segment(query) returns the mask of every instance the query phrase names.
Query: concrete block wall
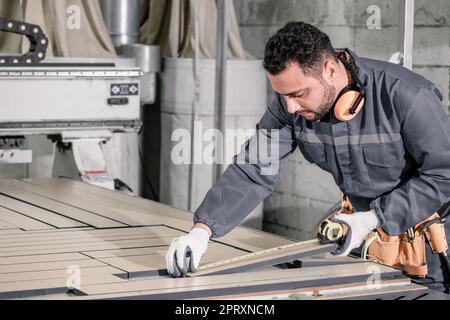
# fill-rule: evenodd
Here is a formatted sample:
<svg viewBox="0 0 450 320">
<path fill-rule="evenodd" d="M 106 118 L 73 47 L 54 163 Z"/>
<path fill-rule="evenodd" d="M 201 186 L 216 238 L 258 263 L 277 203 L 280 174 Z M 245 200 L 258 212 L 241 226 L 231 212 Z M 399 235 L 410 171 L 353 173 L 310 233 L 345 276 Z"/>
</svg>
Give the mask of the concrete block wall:
<svg viewBox="0 0 450 320">
<path fill-rule="evenodd" d="M 258 58 L 262 58 L 266 41 L 280 28 L 289 21 L 302 21 L 314 24 L 328 34 L 336 48 L 346 47 L 365 57 L 387 60 L 399 49 L 399 32 L 400 2 L 396 0 L 328 0 L 311 1 L 307 0 L 234 0 L 245 49 Z M 276 192 L 264 202 L 265 213 L 264 230 L 300 240 L 308 239 L 314 236 L 314 228 L 320 220 L 323 213 L 339 200 L 340 193 L 331 176 L 307 162 L 298 151 L 284 165 Z M 449 108 L 450 101 L 450 1 L 446 0 L 427 1 L 423 0 L 415 0 L 414 71 L 434 81 L 443 94 L 444 107 Z M 368 10 L 369 6 L 377 6 L 372 8 L 379 9 L 380 29 L 368 28 L 368 22 L 375 12 Z M 272 95 L 269 85 L 268 97 Z"/>
</svg>

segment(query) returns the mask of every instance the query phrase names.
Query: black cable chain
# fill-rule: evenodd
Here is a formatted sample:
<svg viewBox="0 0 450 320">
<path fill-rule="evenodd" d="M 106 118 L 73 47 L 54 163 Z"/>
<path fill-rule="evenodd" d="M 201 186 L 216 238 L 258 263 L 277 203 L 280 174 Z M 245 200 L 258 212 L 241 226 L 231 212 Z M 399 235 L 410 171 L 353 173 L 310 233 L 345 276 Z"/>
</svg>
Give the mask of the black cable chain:
<svg viewBox="0 0 450 320">
<path fill-rule="evenodd" d="M 27 66 L 39 64 L 46 56 L 48 45 L 48 39 L 42 30 L 38 25 L 31 24 L 8 19 L 0 17 L 0 31 L 9 32 L 21 35 L 26 36 L 30 43 L 30 47 L 28 52 L 21 56 L 0 56 L 0 67 L 5 66 Z"/>
</svg>

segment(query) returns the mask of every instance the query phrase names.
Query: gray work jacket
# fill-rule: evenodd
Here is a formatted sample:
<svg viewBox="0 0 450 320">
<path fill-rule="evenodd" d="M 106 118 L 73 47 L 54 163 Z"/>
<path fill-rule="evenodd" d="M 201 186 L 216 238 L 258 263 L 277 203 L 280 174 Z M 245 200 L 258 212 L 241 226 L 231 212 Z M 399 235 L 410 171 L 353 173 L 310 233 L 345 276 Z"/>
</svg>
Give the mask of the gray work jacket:
<svg viewBox="0 0 450 320">
<path fill-rule="evenodd" d="M 271 161 L 282 162 L 298 147 L 306 159 L 330 173 L 343 193 L 347 195 L 357 211 L 375 210 L 379 218 L 381 227 L 390 235 L 398 235 L 425 219 L 450 201 L 450 122 L 443 105 L 441 94 L 432 82 L 400 66 L 377 60 L 362 58 L 347 50 L 353 58 L 357 73 L 366 91 L 365 106 L 355 118 L 347 122 L 338 121 L 332 112 L 322 122 L 314 123 L 306 120 L 298 115 L 289 114 L 283 97 L 277 95 L 257 126 L 257 134 L 264 130 L 279 129 L 279 156 Z M 235 157 L 235 163 L 230 166 L 208 194 L 194 216 L 194 222 L 209 225 L 215 238 L 225 235 L 241 222 L 252 210 L 274 191 L 279 174 L 261 175 L 261 163 L 238 164 Z M 249 152 L 251 142 L 247 142 L 243 149 L 244 154 Z"/>
</svg>

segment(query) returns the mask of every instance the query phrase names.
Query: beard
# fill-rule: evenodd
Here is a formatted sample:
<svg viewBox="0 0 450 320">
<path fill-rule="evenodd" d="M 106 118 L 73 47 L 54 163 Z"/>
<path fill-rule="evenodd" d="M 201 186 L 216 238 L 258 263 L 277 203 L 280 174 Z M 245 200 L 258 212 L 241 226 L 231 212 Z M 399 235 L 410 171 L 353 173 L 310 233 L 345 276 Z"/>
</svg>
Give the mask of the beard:
<svg viewBox="0 0 450 320">
<path fill-rule="evenodd" d="M 325 118 L 328 114 L 333 105 L 336 98 L 336 89 L 332 86 L 327 84 L 325 81 L 321 80 L 321 82 L 324 88 L 324 96 L 320 106 L 319 105 L 318 111 L 310 111 L 312 115 L 309 117 L 304 117 L 308 120 L 314 122 L 318 122 Z"/>
</svg>

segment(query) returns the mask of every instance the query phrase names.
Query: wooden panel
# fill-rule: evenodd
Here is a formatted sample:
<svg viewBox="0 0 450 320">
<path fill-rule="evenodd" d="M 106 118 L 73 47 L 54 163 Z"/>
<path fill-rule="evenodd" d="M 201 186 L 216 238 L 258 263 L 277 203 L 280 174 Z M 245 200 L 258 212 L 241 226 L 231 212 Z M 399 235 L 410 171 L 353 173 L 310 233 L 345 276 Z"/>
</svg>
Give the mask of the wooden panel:
<svg viewBox="0 0 450 320">
<path fill-rule="evenodd" d="M 79 209 L 54 200 L 50 199 L 22 190 L 16 188 L 9 183 L 0 181 L 0 193 L 28 203 L 40 207 L 44 209 L 53 211 L 70 218 L 72 218 L 78 221 L 82 221 L 84 224 L 98 228 L 108 228 L 125 226 L 124 224 L 114 221 L 108 218 Z"/>
<path fill-rule="evenodd" d="M 401 294 L 399 293 L 412 292 L 416 292 L 423 291 L 425 287 L 419 286 L 411 283 L 407 285 L 394 286 L 390 286 L 378 288 L 367 289 L 363 290 L 359 290 L 356 292 L 348 292 L 336 293 L 332 294 L 322 293 L 321 296 L 314 297 L 313 301 L 314 300 L 331 300 L 351 298 L 356 296 L 362 299 L 366 296 L 369 296 L 375 294 L 380 295 L 397 293 L 399 297 Z M 297 298 L 301 299 L 302 297 L 295 296 L 292 298 Z"/>
<path fill-rule="evenodd" d="M 310 286 L 314 286 L 314 282 L 321 283 L 328 283 L 322 280 L 332 279 L 333 283 L 351 283 L 352 279 L 356 279 L 359 275 L 363 279 L 371 275 L 369 267 L 372 263 L 364 263 L 351 265 L 329 266 L 316 268 L 281 270 L 274 270 L 256 271 L 248 273 L 177 279 L 157 279 L 136 281 L 132 281 L 118 285 L 112 284 L 85 286 L 82 291 L 87 294 L 92 295 L 114 293 L 121 293 L 142 291 L 146 291 L 155 295 L 169 293 L 183 292 L 190 287 L 189 291 L 225 288 L 233 288 L 247 286 L 267 286 L 266 291 L 277 284 L 288 284 L 305 282 Z M 380 266 L 380 272 L 389 273 L 393 269 L 386 267 Z M 401 271 L 395 274 L 401 278 Z"/>
<path fill-rule="evenodd" d="M 17 226 L 15 226 L 7 222 L 2 220 L 1 218 L 0 220 L 0 230 L 6 230 L 13 229 L 17 229 Z"/>
<path fill-rule="evenodd" d="M 293 300 L 321 300 L 321 297 L 313 297 L 312 295 L 323 290 L 331 290 L 331 292 L 336 292 L 344 291 L 342 295 L 345 299 L 359 297 L 359 292 L 362 292 L 362 299 L 369 293 L 375 294 L 378 292 L 384 292 L 388 293 L 390 291 L 398 293 L 397 298 L 403 293 L 414 292 L 422 292 L 428 289 L 424 287 L 415 285 L 410 283 L 409 279 L 400 279 L 392 281 L 383 281 L 381 289 L 363 290 L 366 285 L 365 283 L 360 283 L 348 286 L 325 286 L 321 287 L 297 288 L 273 291 L 264 291 L 245 294 L 246 293 L 238 293 L 231 295 L 218 295 L 223 290 L 227 291 L 227 288 L 224 289 L 222 285 L 211 285 L 205 290 L 210 290 L 214 293 L 210 296 L 203 296 L 192 299 L 195 300 L 235 300 L 239 299 L 250 300 L 270 300 L 274 299 Z M 39 300 L 48 298 L 58 300 L 116 300 L 131 299 L 135 300 L 152 299 L 158 299 L 165 294 L 155 295 L 153 291 L 142 290 L 140 291 L 124 292 L 94 295 L 78 296 L 69 296 L 61 294 L 45 297 L 44 296 L 33 298 Z M 340 295 L 336 293 L 336 298 L 339 299 Z M 237 287 L 233 290 L 240 291 Z M 229 292 L 234 289 L 228 289 Z"/>
<path fill-rule="evenodd" d="M 85 226 L 83 223 L 62 216 L 34 206 L 2 195 L 0 195 L 0 203 L 2 207 L 6 208 L 42 222 L 51 226 L 58 228 L 69 228 Z"/>
<path fill-rule="evenodd" d="M 166 220 L 165 224 L 187 231 L 192 227 L 192 214 L 181 210 L 169 207 L 163 204 L 140 198 L 132 197 L 125 194 L 108 190 L 76 181 L 61 179 L 56 180 L 52 179 L 36 179 L 28 182 L 38 185 L 45 186 L 51 188 L 66 188 L 71 190 L 76 189 L 82 190 L 86 193 L 92 193 L 110 200 L 119 201 L 131 206 L 142 208 L 151 213 L 159 215 L 163 213 Z M 258 251 L 288 244 L 293 242 L 293 240 L 245 227 L 238 226 L 234 230 L 224 237 L 218 239 L 218 241 L 250 251 Z"/>
<path fill-rule="evenodd" d="M 21 250 L 17 250 L 16 248 L 5 248 L 0 251 L 0 257 L 10 257 L 40 254 L 64 253 L 97 250 L 112 250 L 122 248 L 130 248 L 154 246 L 167 246 L 172 242 L 172 237 L 168 238 L 156 238 L 140 239 L 113 241 L 108 242 L 102 241 L 92 243 L 82 244 L 58 245 L 50 245 L 43 248 L 39 246 L 35 247 L 27 247 Z"/>
<path fill-rule="evenodd" d="M 167 227 L 161 226 L 152 226 L 150 227 L 130 227 L 124 228 L 102 229 L 81 228 L 79 229 L 55 229 L 36 232 L 29 232 L 31 231 L 24 232 L 22 231 L 3 236 L 0 235 L 0 243 L 5 243 L 11 240 L 16 241 L 23 240 L 21 241 L 33 240 L 31 241 L 50 239 L 69 239 L 73 237 L 78 237 L 82 234 L 88 236 L 108 236 L 129 234 L 135 232 L 139 233 L 143 232 L 149 234 L 157 236 L 162 236 L 168 232 L 177 232 L 180 234 L 185 234 L 183 232 L 169 228 L 167 228 L 174 231 L 166 231 Z"/>
<path fill-rule="evenodd" d="M 85 184 L 80 182 L 63 179 L 39 179 L 35 180 L 28 180 L 27 183 L 35 186 L 35 191 L 39 187 L 44 187 L 55 192 L 59 190 L 80 197 L 92 197 L 94 193 L 97 201 L 103 198 L 103 202 L 114 204 L 114 207 L 122 207 L 126 204 L 128 210 L 132 209 L 143 213 L 147 213 L 147 217 L 143 216 L 136 217 L 141 223 L 150 224 L 148 215 L 154 216 L 158 222 L 181 230 L 188 231 L 192 228 L 192 214 L 177 209 L 171 208 L 163 204 L 136 197 L 131 197 L 124 194 Z M 232 246 L 235 246 L 250 251 L 257 251 L 292 243 L 292 240 L 244 227 L 237 227 L 230 233 L 224 237 L 218 240 Z M 23 180 L 19 182 L 25 183 Z"/>
<path fill-rule="evenodd" d="M 88 255 L 96 259 L 109 258 L 121 257 L 138 256 L 144 255 L 159 254 L 164 257 L 169 247 L 145 247 L 143 248 L 124 249 L 114 250 L 94 251 L 89 253 Z M 231 257 L 241 255 L 245 252 L 236 248 L 213 242 L 210 242 L 207 251 L 202 259 L 203 264 L 207 261 L 213 262 L 214 261 L 220 261 L 223 256 L 227 257 Z"/>
<path fill-rule="evenodd" d="M 8 230 L 2 230 L 6 232 L 2 232 L 0 229 L 0 242 L 2 240 L 1 239 L 16 238 L 20 239 L 22 235 L 23 236 L 30 236 L 42 234 L 55 234 L 74 231 L 82 231 L 95 230 L 95 229 L 88 227 L 81 227 L 79 228 L 56 229 L 55 228 L 39 230 L 24 230 L 20 229 Z"/>
<path fill-rule="evenodd" d="M 27 182 L 51 188 L 56 186 L 60 188 L 66 187 L 71 189 L 75 188 L 90 193 L 94 193 L 100 197 L 121 202 L 134 207 L 138 207 L 157 215 L 163 214 L 167 218 L 174 218 L 169 220 L 165 224 L 187 231 L 192 227 L 192 213 L 169 207 L 164 204 L 137 197 L 132 197 L 122 193 L 108 190 L 76 181 L 65 179 L 38 179 L 36 180 L 30 180 Z M 224 243 L 228 245 L 235 246 L 250 251 L 257 251 L 267 249 L 292 243 L 294 240 L 242 226 L 238 226 L 226 236 L 216 240 Z"/>
<path fill-rule="evenodd" d="M 86 257 L 82 260 L 70 260 L 55 262 L 45 262 L 22 264 L 24 263 L 7 265 L 0 266 L 0 282 L 5 279 L 7 279 L 10 275 L 21 272 L 43 271 L 56 270 L 66 270 L 72 266 L 77 266 L 81 268 L 92 267 L 97 267 L 106 266 L 106 264 L 94 259 L 90 259 Z"/>
<path fill-rule="evenodd" d="M 329 253 L 318 255 L 316 256 L 308 257 L 300 259 L 302 268 L 309 267 L 314 267 L 330 265 L 348 264 L 359 263 L 365 263 L 364 260 L 351 257 L 343 257 L 335 256 Z"/>
<path fill-rule="evenodd" d="M 16 273 L 0 274 L 0 291 L 3 291 L 3 283 L 23 281 L 41 280 L 48 279 L 68 279 L 70 275 L 68 274 L 66 269 L 61 269 L 59 270 L 40 271 L 28 272 Z M 81 277 L 83 282 L 83 278 L 89 275 L 96 276 L 102 274 L 114 274 L 122 272 L 122 271 L 116 268 L 107 266 L 103 267 L 81 268 Z"/>
<path fill-rule="evenodd" d="M 16 229 L 4 229 L 0 230 L 0 236 L 4 235 L 17 234 L 19 232 L 23 232 L 23 230 L 19 229 L 18 230 L 16 226 Z"/>
<path fill-rule="evenodd" d="M 117 201 L 102 199 L 98 197 L 95 193 L 91 193 L 79 194 L 76 189 L 60 188 L 46 188 L 21 181 L 12 180 L 8 182 L 16 187 L 55 200 L 60 201 L 68 205 L 76 207 L 86 211 L 92 212 L 100 215 L 131 226 L 152 225 L 164 224 L 164 220 L 162 215 L 158 217 L 152 215 L 147 211 L 137 208 L 121 205 Z"/>
<path fill-rule="evenodd" d="M 166 269 L 166 263 L 165 258 L 168 248 L 169 247 L 159 247 L 155 248 L 132 249 L 117 251 L 105 251 L 88 253 L 86 254 L 112 266 L 119 268 L 128 272 L 132 272 L 136 273 L 154 271 L 162 271 Z M 243 254 L 243 252 L 234 248 L 215 243 L 211 243 L 207 252 L 202 259 L 202 264 L 210 263 L 238 256 Z M 130 252 L 126 253 L 126 251 L 131 251 L 138 254 L 131 255 Z"/>
<path fill-rule="evenodd" d="M 90 185 L 76 181 L 65 179 L 35 179 L 31 180 L 23 180 L 23 181 L 36 185 L 45 187 L 54 190 L 54 188 L 60 188 L 68 192 L 78 192 L 76 193 L 83 196 L 86 194 L 94 194 L 99 198 L 116 203 L 126 204 L 127 206 L 144 209 L 153 214 L 160 214 L 162 211 L 167 216 L 192 223 L 192 214 L 189 212 L 167 206 L 167 205 L 138 197 L 130 196 L 123 193 L 106 189 L 92 185 Z"/>
<path fill-rule="evenodd" d="M 67 292 L 67 280 L 69 275 L 64 271 L 46 271 L 48 272 L 29 273 L 28 277 L 18 277 L 21 278 L 31 278 L 37 280 L 31 280 L 23 281 L 23 280 L 0 283 L 0 299 L 7 299 L 34 296 L 44 295 L 52 292 L 52 289 L 57 289 L 58 293 L 63 293 Z M 93 268 L 81 268 L 81 287 L 83 290 L 83 286 L 101 283 L 122 283 L 125 281 L 113 275 L 121 271 L 111 267 L 95 267 Z M 23 273 L 24 275 L 28 273 Z"/>
<path fill-rule="evenodd" d="M 302 259 L 306 268 L 296 269 L 265 268 L 258 271 L 220 275 L 209 275 L 180 279 L 173 279 L 160 273 L 165 269 L 165 254 L 173 238 L 182 235 L 192 227 L 192 214 L 168 207 L 161 204 L 73 181 L 62 179 L 54 180 L 41 179 L 29 181 L 0 181 L 0 191 L 8 195 L 9 203 L 41 215 L 46 212 L 46 221 L 64 218 L 70 221 L 80 220 L 82 226 L 65 229 L 56 229 L 44 224 L 47 229 L 25 231 L 17 230 L 0 230 L 0 298 L 51 297 L 67 299 L 124 298 L 130 297 L 143 298 L 199 298 L 231 295 L 269 293 L 274 290 L 309 291 L 316 288 L 340 289 L 355 286 L 363 286 L 372 274 L 374 264 L 353 259 L 322 255 Z M 208 250 L 202 260 L 202 265 L 235 257 L 249 251 L 257 251 L 292 243 L 291 240 L 240 227 L 223 238 L 210 242 Z M 86 293 L 90 296 L 72 298 L 66 294 L 67 266 L 80 266 L 82 271 L 81 293 Z M 384 285 L 393 285 L 410 281 L 398 271 L 388 267 L 378 265 Z M 29 224 L 41 222 L 0 207 L 0 222 L 5 221 L 5 227 L 18 227 L 10 219 L 19 216 L 25 218 Z M 115 225 L 111 228 L 106 227 L 112 220 Z M 85 222 L 98 229 L 87 228 Z M 119 277 L 129 276 L 134 279 L 128 280 Z"/>
<path fill-rule="evenodd" d="M 26 230 L 41 230 L 48 229 L 46 230 L 56 229 L 53 227 L 31 218 L 20 214 L 0 206 L 0 216 L 2 220 L 7 222 L 12 225 L 14 225 L 19 228 Z"/>
<path fill-rule="evenodd" d="M 145 272 L 149 272 L 161 270 L 165 270 L 165 260 L 163 255 L 157 254 L 149 254 L 151 255 L 132 256 L 126 257 L 106 258 L 98 259 L 107 264 L 130 273 Z"/>
<path fill-rule="evenodd" d="M 21 250 L 26 247 L 49 246 L 62 245 L 81 244 L 103 242 L 112 242 L 120 240 L 145 239 L 163 237 L 175 237 L 183 234 L 179 231 L 162 227 L 156 227 L 154 228 L 144 228 L 124 229 L 121 233 L 101 234 L 99 232 L 91 231 L 80 231 L 75 234 L 66 235 L 58 234 L 57 237 L 51 235 L 44 237 L 35 237 L 23 239 L 4 239 L 0 240 L 0 253 L 3 249 L 10 248 L 16 248 L 17 250 Z"/>
<path fill-rule="evenodd" d="M 0 259 L 0 266 L 16 264 L 28 264 L 32 263 L 51 262 L 56 262 L 74 260 L 91 259 L 83 254 L 77 253 L 56 253 L 58 254 L 38 255 L 32 255 L 13 257 L 4 257 Z"/>
<path fill-rule="evenodd" d="M 168 249 L 168 246 L 164 247 L 152 247 L 132 248 L 128 249 L 106 250 L 102 250 L 86 252 L 81 252 L 95 259 L 109 258 L 124 257 L 136 256 L 149 255 L 154 254 L 158 252 L 163 252 Z"/>
</svg>

